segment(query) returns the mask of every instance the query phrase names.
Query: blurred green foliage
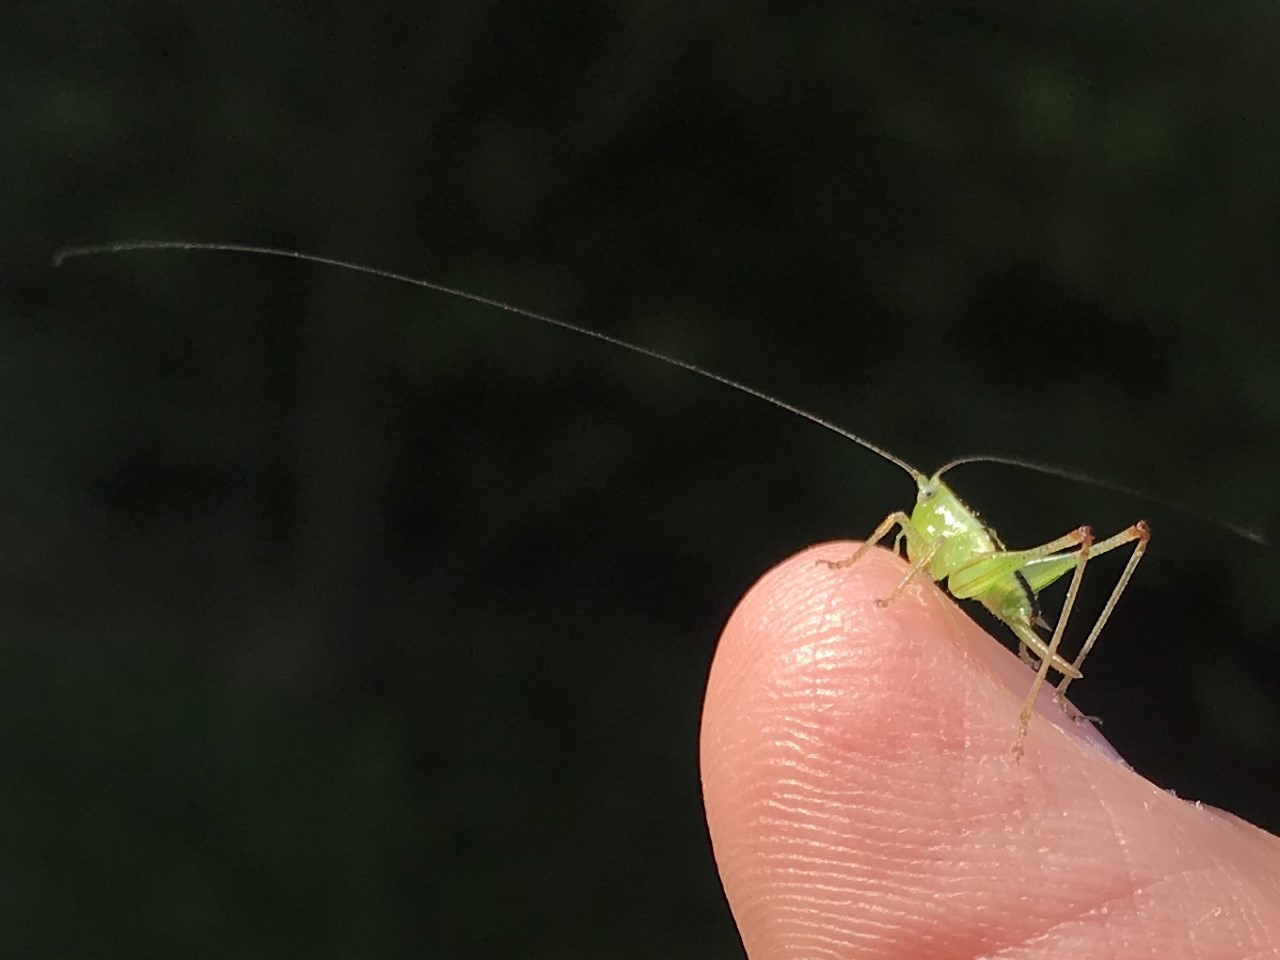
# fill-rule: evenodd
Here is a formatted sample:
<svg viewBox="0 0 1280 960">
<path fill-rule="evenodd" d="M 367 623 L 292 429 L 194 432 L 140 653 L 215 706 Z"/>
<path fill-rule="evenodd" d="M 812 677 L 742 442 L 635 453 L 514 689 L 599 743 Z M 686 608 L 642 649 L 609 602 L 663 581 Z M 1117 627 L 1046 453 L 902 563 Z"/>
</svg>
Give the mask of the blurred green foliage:
<svg viewBox="0 0 1280 960">
<path fill-rule="evenodd" d="M 714 367 L 863 432 L 925 468 L 961 452 L 998 451 L 1067 464 L 1275 534 L 1280 331 L 1274 317 L 1280 244 L 1280 10 L 1260 3 L 786 4 L 556 3 L 256 4 L 11 5 L 0 42 L 3 204 L 0 382 L 0 923 L 7 956 L 50 957 L 730 957 L 740 955 L 702 825 L 695 752 L 701 687 L 718 628 L 741 592 L 767 567 L 808 542 L 861 535 L 913 493 L 894 469 L 818 430 L 675 370 L 451 299 L 281 260 L 161 254 L 48 267 L 50 252 L 69 243 L 156 237 L 270 242 L 411 272 L 539 309 Z M 1213 526 L 1130 497 L 1001 468 L 970 468 L 953 479 L 1013 543 L 1036 543 L 1087 521 L 1106 532 L 1146 515 L 1157 533 L 1148 559 L 1074 692 L 1135 766 L 1162 784 L 1279 828 L 1278 558 Z"/>
</svg>

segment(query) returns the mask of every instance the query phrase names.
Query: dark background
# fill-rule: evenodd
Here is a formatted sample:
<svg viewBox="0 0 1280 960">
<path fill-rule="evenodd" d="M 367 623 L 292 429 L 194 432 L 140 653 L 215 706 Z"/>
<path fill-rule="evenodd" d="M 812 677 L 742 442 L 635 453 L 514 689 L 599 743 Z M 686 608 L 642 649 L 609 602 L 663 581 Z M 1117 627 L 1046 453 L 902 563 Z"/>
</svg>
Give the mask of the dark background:
<svg viewBox="0 0 1280 960">
<path fill-rule="evenodd" d="M 740 957 L 704 831 L 695 756 L 702 685 L 719 628 L 741 593 L 772 564 L 813 541 L 863 535 L 915 492 L 899 471 L 829 433 L 675 369 L 444 296 L 286 260 L 158 253 L 52 267 L 51 252 L 72 243 L 161 237 L 273 243 L 407 271 L 509 300 L 711 366 L 864 433 L 925 469 L 963 452 L 998 451 L 1070 465 L 1208 513 L 1279 534 L 1280 11 L 1268 4 L 1031 2 L 1022 4 L 254 3 L 11 3 L 0 39 L 0 764 L 0 951 L 17 958 Z M 1088 521 L 1105 534 L 1145 515 L 1156 531 L 1149 554 L 1073 693 L 1133 764 L 1161 785 L 1280 829 L 1279 556 L 1191 517 L 1125 495 L 1001 467 L 973 466 L 952 480 L 1011 543 L 1033 545 Z M 1099 561 L 1085 605 L 1096 611 L 1121 563 Z"/>
</svg>

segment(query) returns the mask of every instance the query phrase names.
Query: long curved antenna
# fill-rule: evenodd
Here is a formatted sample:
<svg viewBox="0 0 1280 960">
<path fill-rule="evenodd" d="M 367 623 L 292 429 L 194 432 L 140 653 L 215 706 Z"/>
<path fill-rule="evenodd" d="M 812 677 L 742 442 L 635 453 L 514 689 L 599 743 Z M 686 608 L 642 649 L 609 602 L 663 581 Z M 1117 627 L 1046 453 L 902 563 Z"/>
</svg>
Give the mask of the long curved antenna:
<svg viewBox="0 0 1280 960">
<path fill-rule="evenodd" d="M 974 455 L 954 459 L 935 472 L 935 478 L 957 466 L 976 463 L 990 463 L 1017 467 L 1117 492 L 1183 513 L 1200 521 L 1223 528 L 1235 535 L 1254 543 L 1269 547 L 1269 541 L 1261 531 L 1191 509 L 1184 504 L 1155 495 L 1145 489 L 1128 486 L 1083 472 L 1069 469 L 1050 464 L 1002 455 Z"/>
<path fill-rule="evenodd" d="M 151 251 L 193 251 L 237 253 L 285 258 L 344 269 L 453 296 L 595 339 L 619 348 L 666 363 L 749 395 L 802 418 L 856 443 L 902 469 L 920 483 L 926 479 L 921 472 L 883 448 L 812 413 L 767 394 L 760 390 L 690 362 L 578 325 L 495 299 L 389 270 L 298 251 L 250 244 L 185 241 L 139 241 L 65 247 L 54 254 L 52 264 L 56 267 L 73 258 Z"/>
</svg>

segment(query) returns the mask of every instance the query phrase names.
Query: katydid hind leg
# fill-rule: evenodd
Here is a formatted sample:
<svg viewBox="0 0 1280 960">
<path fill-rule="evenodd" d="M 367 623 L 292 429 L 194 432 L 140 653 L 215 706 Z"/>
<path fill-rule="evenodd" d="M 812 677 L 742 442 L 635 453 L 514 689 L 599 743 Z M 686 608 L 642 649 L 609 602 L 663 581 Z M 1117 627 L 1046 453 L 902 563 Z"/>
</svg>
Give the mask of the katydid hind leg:
<svg viewBox="0 0 1280 960">
<path fill-rule="evenodd" d="M 1080 545 L 1089 528 L 1078 528 L 1062 536 L 1035 547 L 1015 551 L 1003 550 L 978 556 L 952 570 L 947 581 L 947 590 L 958 599 L 983 599 L 983 595 L 999 588 L 1013 577 L 1018 577 L 1033 594 L 1038 594 L 1044 583 L 1031 583 L 1021 574 L 1032 564 L 1052 563 L 1058 572 L 1049 582 L 1073 570 L 1078 562 Z M 1038 670 L 1041 662 L 1047 658 L 1052 669 L 1065 676 L 1079 677 L 1071 663 L 1057 653 L 1050 655 L 1048 643 L 1036 632 L 1035 623 L 1007 617 L 993 611 L 1017 636 L 1019 643 L 1018 654 L 1020 659 L 1034 670 Z"/>
<path fill-rule="evenodd" d="M 1032 593 L 1037 594 L 1046 586 L 1072 571 L 1078 562 L 1078 549 L 1084 528 L 1077 529 L 1038 546 L 1014 551 L 998 551 L 979 555 L 950 571 L 947 582 L 947 590 L 958 599 L 975 599 L 1016 573 L 1023 575 Z M 1053 568 L 1053 575 L 1047 578 L 1044 572 L 1049 563 Z M 1034 577 L 1028 574 L 1032 570 L 1040 570 L 1040 576 Z"/>
<path fill-rule="evenodd" d="M 1079 678 L 1072 663 L 1058 654 L 1050 655 L 1050 644 L 1036 632 L 1032 625 L 1024 622 L 1006 621 L 1006 625 L 1011 629 L 1019 641 L 1019 659 L 1034 671 L 1039 670 L 1041 663 L 1047 659 L 1050 661 L 1050 668 L 1065 676 L 1072 676 L 1074 680 Z"/>
<path fill-rule="evenodd" d="M 1057 697 L 1063 697 L 1071 681 L 1079 677 L 1082 665 L 1132 577 L 1146 549 L 1150 536 L 1150 530 L 1145 521 L 1140 521 L 1123 531 L 1100 543 L 1093 551 L 1094 556 L 1135 541 L 1135 546 L 1102 611 L 1096 620 L 1072 664 L 1075 669 L 1075 676 L 1065 673 L 1057 688 Z"/>
<path fill-rule="evenodd" d="M 1038 593 L 1071 571 L 1074 565 L 1075 550 L 1057 555 L 1050 555 L 1029 559 L 1021 571 L 1033 591 Z M 1144 521 L 1140 521 L 1123 531 L 1096 543 L 1091 550 L 1090 555 L 1094 559 L 1131 542 L 1149 537 L 1149 529 Z"/>
<path fill-rule="evenodd" d="M 1080 538 L 1074 573 L 1068 587 L 1066 598 L 1048 646 L 1047 656 L 1042 659 L 1019 716 L 1018 733 L 1013 749 L 1015 757 L 1020 759 L 1024 752 L 1024 744 L 1036 700 L 1057 655 L 1064 631 L 1075 603 L 1093 542 L 1092 533 L 1088 527 L 1082 527 L 1074 533 Z"/>
</svg>

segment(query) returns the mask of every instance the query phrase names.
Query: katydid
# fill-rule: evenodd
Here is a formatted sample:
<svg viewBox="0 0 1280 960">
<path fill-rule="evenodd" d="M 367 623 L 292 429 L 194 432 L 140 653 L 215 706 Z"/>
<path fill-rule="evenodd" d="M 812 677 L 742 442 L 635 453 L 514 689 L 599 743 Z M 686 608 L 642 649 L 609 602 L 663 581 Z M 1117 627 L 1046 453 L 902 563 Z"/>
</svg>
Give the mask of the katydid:
<svg viewBox="0 0 1280 960">
<path fill-rule="evenodd" d="M 1021 712 L 1013 752 L 1020 757 L 1035 702 L 1051 668 L 1062 676 L 1056 695 L 1060 701 L 1071 681 L 1081 677 L 1081 667 L 1145 552 L 1151 531 L 1143 520 L 1096 544 L 1090 527 L 1084 526 L 1043 544 L 1023 550 L 1008 550 L 995 532 L 942 481 L 942 475 L 958 463 L 1005 458 L 966 458 L 948 463 L 927 477 L 904 462 L 879 451 L 913 476 L 918 488 L 916 504 L 910 515 L 898 510 L 888 515 L 852 556 L 827 564 L 836 569 L 852 566 L 895 527 L 899 530 L 893 549 L 899 553 L 904 540 L 909 571 L 889 595 L 876 603 L 888 606 L 917 577 L 926 573 L 936 581 L 945 581 L 948 592 L 957 599 L 975 599 L 1012 630 L 1019 642 L 1019 655 L 1037 670 Z M 1062 660 L 1058 650 L 1089 559 L 1130 543 L 1136 544 L 1102 611 L 1072 663 Z M 1038 593 L 1070 572 L 1072 576 L 1058 620 L 1047 643 L 1036 629 L 1045 625 L 1038 606 Z"/>
<path fill-rule="evenodd" d="M 928 476 L 876 444 L 825 419 L 750 386 L 700 366 L 612 336 L 501 301 L 396 272 L 298 251 L 244 244 L 160 241 L 70 247 L 55 254 L 55 266 L 75 257 L 158 250 L 211 251 L 282 257 L 340 268 L 455 296 L 595 339 L 674 366 L 745 393 L 798 416 L 854 442 L 907 472 L 917 484 L 916 502 L 910 515 L 899 510 L 889 514 L 852 556 L 826 564 L 835 569 L 850 567 L 897 527 L 893 551 L 905 554 L 910 569 L 891 593 L 876 602 L 884 606 L 894 601 L 919 577 L 927 575 L 959 600 L 976 600 L 1010 628 L 1018 640 L 1019 656 L 1037 671 L 1020 713 L 1013 753 L 1020 758 L 1034 704 L 1050 670 L 1060 675 L 1055 696 L 1060 700 L 1072 681 L 1081 677 L 1081 667 L 1139 563 L 1149 540 L 1149 527 L 1141 521 L 1097 543 L 1086 525 L 1035 547 L 1012 551 L 942 479 L 944 473 L 959 464 L 979 461 L 1003 463 L 1076 480 L 1099 483 L 1093 478 L 1045 465 L 1006 457 L 968 457 L 952 461 Z M 1061 642 L 1088 560 L 1131 543 L 1135 544 L 1110 596 L 1073 661 L 1060 655 Z M 1047 640 L 1039 631 L 1049 628 L 1039 613 L 1039 592 L 1069 574 L 1071 578 L 1060 614 Z"/>
</svg>

